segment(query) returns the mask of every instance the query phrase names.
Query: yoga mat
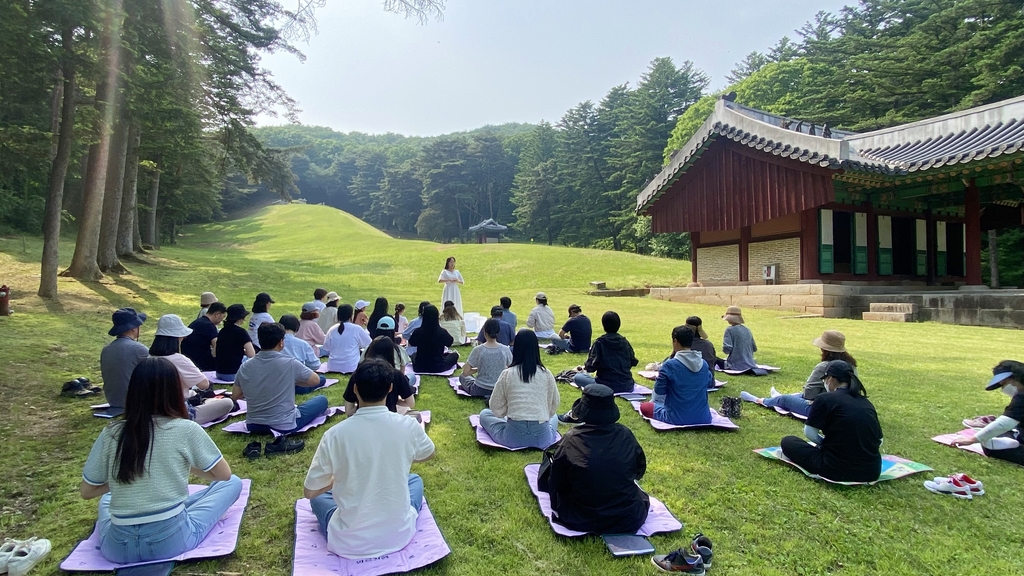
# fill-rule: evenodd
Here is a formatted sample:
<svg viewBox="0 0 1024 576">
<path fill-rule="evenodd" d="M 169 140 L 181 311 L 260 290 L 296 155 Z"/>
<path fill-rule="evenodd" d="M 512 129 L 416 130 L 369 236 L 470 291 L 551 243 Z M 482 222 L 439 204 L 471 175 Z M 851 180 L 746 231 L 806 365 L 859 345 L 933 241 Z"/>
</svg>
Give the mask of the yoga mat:
<svg viewBox="0 0 1024 576">
<path fill-rule="evenodd" d="M 111 419 L 119 416 L 124 413 L 124 408 L 110 408 L 108 404 L 104 409 L 98 410 L 93 412 L 93 416 L 96 417 L 106 419 Z"/>
<path fill-rule="evenodd" d="M 110 407 L 110 403 L 102 403 L 100 404 L 90 405 L 90 409 L 95 410 L 104 410 Z"/>
<path fill-rule="evenodd" d="M 324 385 L 313 391 L 315 391 L 324 389 L 338 383 L 340 379 L 335 379 L 327 378 Z"/>
<path fill-rule="evenodd" d="M 358 559 L 346 559 L 329 552 L 326 538 L 320 534 L 316 518 L 312 512 L 308 499 L 301 499 L 296 502 L 295 550 L 293 560 L 293 576 L 374 576 L 409 572 L 436 562 L 451 552 L 425 500 L 417 517 L 416 532 L 409 544 L 399 551 L 372 558 Z"/>
<path fill-rule="evenodd" d="M 657 430 L 693 429 L 694 428 L 717 428 L 731 430 L 738 430 L 739 426 L 734 423 L 729 419 L 719 414 L 716 410 L 709 408 L 711 415 L 711 422 L 707 424 L 683 425 L 675 425 L 648 418 L 642 414 L 640 414 L 643 419 L 647 421 Z M 634 410 L 640 413 L 640 402 L 634 401 L 630 403 Z"/>
<path fill-rule="evenodd" d="M 511 451 L 516 451 L 535 448 L 518 447 L 512 448 L 500 444 L 495 441 L 480 424 L 479 415 L 474 414 L 469 416 L 469 422 L 475 429 L 477 442 L 482 445 Z M 561 438 L 560 434 L 556 434 L 555 442 L 558 442 Z"/>
<path fill-rule="evenodd" d="M 752 369 L 742 371 L 726 369 L 721 369 L 716 367 L 715 370 L 732 375 L 759 375 Z M 762 364 L 758 364 L 756 368 L 769 373 L 772 372 L 780 371 L 781 368 Z"/>
<path fill-rule="evenodd" d="M 305 432 L 311 429 L 319 426 L 325 423 L 328 418 L 338 413 L 344 413 L 344 406 L 336 406 L 334 407 L 329 407 L 324 414 L 322 414 L 305 426 L 288 435 L 292 435 Z M 239 421 L 228 425 L 221 429 L 226 432 L 249 434 L 245 421 Z M 276 438 L 284 435 L 272 429 L 272 435 Z"/>
<path fill-rule="evenodd" d="M 430 376 L 439 376 L 448 377 L 452 376 L 457 368 L 463 368 L 464 363 L 459 362 L 450 369 L 444 372 L 436 373 L 422 373 L 413 371 L 414 375 L 415 374 Z M 411 369 L 412 365 L 407 363 L 407 370 Z"/>
<path fill-rule="evenodd" d="M 242 479 L 242 491 L 236 501 L 217 522 L 206 538 L 196 548 L 173 558 L 126 564 L 116 564 L 104 558 L 100 552 L 100 536 L 95 528 L 89 538 L 80 542 L 60 564 L 60 569 L 66 571 L 101 572 L 109 572 L 129 567 L 161 563 L 171 560 L 180 561 L 220 557 L 233 553 L 236 548 L 241 521 L 250 494 L 251 480 Z M 189 485 L 189 492 L 194 493 L 207 487 L 203 485 Z"/>
<path fill-rule="evenodd" d="M 796 468 L 810 478 L 823 480 L 830 483 L 852 486 L 857 485 L 873 485 L 881 481 L 892 480 L 920 472 L 933 471 L 931 467 L 892 455 L 882 455 L 882 464 L 879 479 L 871 482 L 843 482 L 835 481 L 810 473 L 787 458 L 782 452 L 781 447 L 771 447 L 760 449 L 756 449 L 752 451 L 769 459 L 781 461 Z"/>
<path fill-rule="evenodd" d="M 206 377 L 211 384 L 220 384 L 233 385 L 233 382 L 231 382 L 219 379 L 216 376 L 216 371 L 203 371 L 202 373 L 204 377 Z"/>
<path fill-rule="evenodd" d="M 662 502 L 653 496 L 649 495 L 650 504 L 649 513 L 646 521 L 635 534 L 643 536 L 650 536 L 656 533 L 674 532 L 682 529 L 682 525 L 672 514 Z M 537 499 L 542 513 L 548 521 L 552 528 L 557 534 L 568 537 L 577 537 L 586 535 L 586 533 L 571 530 L 554 521 L 549 494 L 538 489 L 537 482 L 539 464 L 528 464 L 524 469 L 528 484 L 532 492 Z"/>
<path fill-rule="evenodd" d="M 459 377 L 452 376 L 448 378 L 448 383 L 453 389 L 457 395 L 469 398 L 473 397 L 472 395 L 465 391 L 460 387 L 460 382 Z"/>
<path fill-rule="evenodd" d="M 230 418 L 241 415 L 246 413 L 247 408 L 247 404 L 245 400 L 239 400 L 237 403 L 240 408 L 236 411 L 230 412 L 219 419 L 200 425 L 204 428 L 207 428 L 225 421 Z"/>
<path fill-rule="evenodd" d="M 641 370 L 643 371 L 638 371 L 638 375 L 644 378 L 651 380 L 656 380 L 657 376 L 659 372 L 655 371 Z M 727 384 L 727 381 L 723 381 L 716 379 L 714 388 L 709 389 L 709 391 L 714 391 L 719 389 L 723 387 Z"/>
<path fill-rule="evenodd" d="M 644 386 L 634 383 L 634 387 L 632 391 L 615 393 L 615 396 L 641 395 L 645 395 L 644 396 L 653 394 L 653 390 Z M 574 382 L 569 382 L 570 386 L 581 388 Z"/>
<path fill-rule="evenodd" d="M 315 372 L 319 373 L 320 374 L 325 374 L 330 372 L 328 369 L 328 364 L 327 362 L 323 362 L 320 366 L 321 367 L 317 368 Z"/>
<path fill-rule="evenodd" d="M 977 430 L 971 428 L 967 428 L 957 433 L 940 435 L 931 438 L 932 440 L 948 446 L 952 446 L 952 441 L 959 437 L 968 437 L 973 438 Z M 965 446 L 956 446 L 960 449 L 987 457 L 980 443 L 975 443 Z"/>
</svg>

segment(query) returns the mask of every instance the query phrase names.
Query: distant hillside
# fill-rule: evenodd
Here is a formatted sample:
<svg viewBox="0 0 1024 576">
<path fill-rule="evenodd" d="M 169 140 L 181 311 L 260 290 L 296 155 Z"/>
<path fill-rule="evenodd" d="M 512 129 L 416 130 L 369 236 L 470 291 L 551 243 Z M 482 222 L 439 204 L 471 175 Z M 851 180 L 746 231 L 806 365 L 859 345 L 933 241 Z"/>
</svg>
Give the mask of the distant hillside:
<svg viewBox="0 0 1024 576">
<path fill-rule="evenodd" d="M 510 122 L 498 125 L 487 125 L 471 130 L 429 137 L 409 136 L 394 133 L 370 134 L 359 132 L 340 132 L 328 127 L 297 124 L 261 127 L 254 129 L 254 133 L 267 145 L 282 148 L 306 145 L 319 141 L 332 141 L 343 145 L 360 146 L 370 145 L 387 146 L 406 144 L 422 145 L 433 140 L 453 136 L 470 136 L 488 134 L 504 139 L 509 137 L 528 133 L 535 128 L 534 124 Z"/>
</svg>

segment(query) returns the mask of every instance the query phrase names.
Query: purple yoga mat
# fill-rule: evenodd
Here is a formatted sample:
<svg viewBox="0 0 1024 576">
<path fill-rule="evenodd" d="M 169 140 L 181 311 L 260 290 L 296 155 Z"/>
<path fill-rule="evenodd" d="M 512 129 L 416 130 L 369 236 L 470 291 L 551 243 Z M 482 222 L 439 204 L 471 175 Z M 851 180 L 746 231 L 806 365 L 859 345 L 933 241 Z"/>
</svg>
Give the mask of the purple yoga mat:
<svg viewBox="0 0 1024 576">
<path fill-rule="evenodd" d="M 716 428 L 732 430 L 738 430 L 739 426 L 726 417 L 720 415 L 716 410 L 709 408 L 711 415 L 711 422 L 708 424 L 686 425 L 675 425 L 648 418 L 642 414 L 640 414 L 642 418 L 650 423 L 655 429 L 660 430 L 690 429 L 699 428 Z M 635 401 L 630 403 L 634 410 L 640 413 L 640 402 Z"/>
<path fill-rule="evenodd" d="M 448 378 L 448 383 L 459 396 L 467 397 L 471 398 L 473 396 L 467 392 L 460 387 L 460 382 L 459 377 L 452 376 Z"/>
<path fill-rule="evenodd" d="M 650 506 L 647 520 L 635 534 L 643 536 L 650 536 L 656 533 L 674 532 L 682 529 L 682 525 L 672 514 L 662 502 L 653 496 L 649 496 Z M 539 464 L 529 464 L 524 469 L 529 487 L 539 503 L 542 513 L 548 521 L 552 528 L 557 534 L 568 537 L 577 537 L 586 535 L 586 533 L 571 530 L 553 521 L 549 494 L 538 489 L 537 482 Z"/>
<path fill-rule="evenodd" d="M 474 414 L 469 416 L 469 422 L 475 429 L 477 442 L 483 445 L 496 448 L 512 451 L 524 450 L 529 448 L 521 447 L 511 448 L 500 444 L 495 441 L 480 424 L 479 419 L 479 415 Z M 560 434 L 556 434 L 555 443 L 561 439 Z"/>
<path fill-rule="evenodd" d="M 642 377 L 651 380 L 656 380 L 657 376 L 659 372 L 657 371 L 642 370 L 637 373 Z M 723 381 L 716 379 L 714 388 L 709 390 L 713 391 L 719 389 L 723 387 L 727 384 L 727 381 Z"/>
<path fill-rule="evenodd" d="M 293 562 L 293 576 L 374 576 L 408 572 L 431 564 L 445 557 L 451 552 L 425 500 L 416 521 L 416 532 L 412 540 L 400 551 L 376 557 L 356 560 L 343 558 L 328 551 L 328 545 L 324 536 L 320 534 L 317 521 L 310 508 L 309 499 L 300 499 L 295 504 L 296 522 L 296 541 Z"/>
<path fill-rule="evenodd" d="M 325 423 L 328 418 L 338 413 L 344 413 L 344 407 L 339 406 L 329 407 L 324 414 L 322 414 L 305 426 L 291 433 L 292 435 L 308 431 Z M 244 420 L 238 422 L 232 423 L 221 429 L 227 432 L 248 434 L 249 431 Z M 272 429 L 272 433 L 275 438 L 284 435 Z"/>
<path fill-rule="evenodd" d="M 232 553 L 236 548 L 241 521 L 250 493 L 251 480 L 243 479 L 242 491 L 236 501 L 217 522 L 203 541 L 194 549 L 173 558 L 127 564 L 116 564 L 104 558 L 99 551 L 100 541 L 98 531 L 94 530 L 88 539 L 81 541 L 60 565 L 60 569 L 66 571 L 101 572 L 111 572 L 122 568 L 170 561 L 182 561 L 221 557 Z M 205 489 L 205 485 L 189 485 L 189 492 L 193 493 Z"/>
<path fill-rule="evenodd" d="M 246 413 L 247 408 L 247 404 L 245 400 L 241 400 L 237 402 L 239 410 L 231 412 L 214 421 L 211 421 L 201 425 L 204 428 L 208 428 L 216 424 L 223 422 L 232 417 L 238 416 Z"/>
<path fill-rule="evenodd" d="M 229 382 L 224 380 L 218 379 L 215 371 L 203 371 L 202 373 L 208 380 L 212 384 L 220 384 L 233 385 L 233 382 Z"/>
<path fill-rule="evenodd" d="M 454 366 L 450 369 L 444 372 L 436 373 L 425 373 L 417 372 L 413 371 L 414 374 L 429 376 L 439 376 L 448 377 L 452 376 L 457 368 L 463 368 L 464 363 L 459 362 Z M 413 370 L 412 365 L 407 363 L 406 367 L 406 371 Z"/>
<path fill-rule="evenodd" d="M 329 372 L 328 368 L 328 364 L 327 362 L 323 362 L 320 366 L 320 367 L 316 369 L 316 372 L 321 374 L 325 374 Z"/>
<path fill-rule="evenodd" d="M 932 440 L 948 446 L 952 446 L 952 441 L 959 437 L 968 437 L 973 438 L 977 430 L 968 428 L 956 433 L 940 435 L 931 438 Z M 956 446 L 960 449 L 987 457 L 980 443 L 976 443 L 964 446 Z"/>
<path fill-rule="evenodd" d="M 649 395 L 653 394 L 653 390 L 647 387 L 634 383 L 634 387 L 632 391 L 626 392 L 615 393 L 614 396 L 641 395 Z M 581 388 L 574 382 L 570 382 L 570 386 Z"/>
</svg>

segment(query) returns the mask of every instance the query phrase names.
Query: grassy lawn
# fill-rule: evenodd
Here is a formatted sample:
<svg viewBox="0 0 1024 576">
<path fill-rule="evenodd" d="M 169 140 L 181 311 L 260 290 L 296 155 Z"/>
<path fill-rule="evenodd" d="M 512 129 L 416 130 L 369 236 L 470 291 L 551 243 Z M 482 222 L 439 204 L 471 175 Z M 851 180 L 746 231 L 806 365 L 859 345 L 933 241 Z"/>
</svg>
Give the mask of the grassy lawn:
<svg viewBox="0 0 1024 576">
<path fill-rule="evenodd" d="M 683 284 L 690 264 L 611 252 L 513 244 L 448 246 L 389 238 L 356 219 L 327 207 L 295 205 L 266 209 L 249 219 L 191 228 L 179 245 L 158 251 L 144 263 L 128 263 L 134 274 L 87 284 L 61 278 L 61 300 L 49 303 L 36 297 L 40 239 L 0 238 L 0 282 L 12 285 L 14 316 L 0 319 L 0 401 L 6 416 L 0 420 L 0 537 L 45 536 L 53 541 L 53 553 L 34 573 L 56 574 L 59 561 L 92 529 L 96 506 L 77 497 L 82 464 L 104 421 L 90 417 L 89 401 L 58 398 L 61 382 L 81 374 L 99 381 L 98 359 L 113 308 L 130 305 L 151 315 L 140 341 L 150 344 L 158 315 L 175 312 L 187 320 L 197 313 L 199 292 L 212 289 L 224 302 L 251 305 L 255 293 L 268 290 L 277 301 L 271 314 L 296 313 L 318 285 L 338 291 L 344 302 L 383 296 L 414 311 L 420 299 L 439 300 L 442 287 L 435 282 L 447 255 L 455 255 L 467 282 L 462 292 L 466 309 L 484 313 L 503 295 L 510 295 L 523 325 L 536 291 L 544 290 L 560 319 L 569 303 L 578 302 L 598 330 L 604 310 L 616 310 L 642 364 L 660 360 L 670 352 L 670 331 L 692 313 L 703 317 L 711 339 L 721 344 L 722 309 L 637 298 L 586 297 L 587 281 L 604 280 L 611 287 Z M 875 324 L 852 320 L 784 319 L 780 313 L 751 310 L 745 314 L 760 348 L 757 360 L 784 368 L 765 378 L 734 377 L 711 401 L 746 390 L 765 396 L 772 385 L 784 392 L 797 391 L 818 358 L 810 341 L 827 328 L 843 331 L 885 431 L 884 451 L 928 464 L 940 475 L 962 471 L 985 481 L 987 494 L 970 502 L 930 494 L 921 485 L 928 473 L 869 487 L 849 488 L 811 481 L 790 467 L 758 457 L 751 449 L 777 445 L 781 436 L 801 433 L 801 422 L 746 404 L 738 432 L 655 432 L 620 400 L 621 421 L 635 432 L 649 459 L 643 488 L 664 501 L 685 525 L 683 532 L 651 538 L 661 552 L 682 545 L 695 530 L 710 535 L 717 549 L 713 573 L 735 575 L 1024 574 L 1024 530 L 1006 510 L 1024 510 L 1020 468 L 932 443 L 931 435 L 959 430 L 962 417 L 1001 412 L 1007 397 L 982 391 L 991 367 L 1001 359 L 1022 357 L 1020 332 L 936 324 Z M 441 378 L 425 378 L 416 407 L 433 411 L 429 434 L 437 446 L 436 458 L 413 469 L 424 477 L 426 498 L 453 552 L 425 574 L 649 574 L 655 572 L 647 557 L 612 559 L 599 538 L 565 539 L 552 534 L 525 482 L 522 466 L 539 460 L 539 452 L 492 451 L 478 447 L 466 417 L 485 407 L 481 400 L 456 397 Z M 247 438 L 226 434 L 217 425 L 210 432 L 237 474 L 254 482 L 237 552 L 229 558 L 179 566 L 178 574 L 290 574 L 294 538 L 294 501 L 302 496 L 302 480 L 324 427 L 307 434 L 305 452 L 251 463 L 240 456 Z M 582 356 L 543 357 L 553 372 L 581 363 Z M 563 410 L 578 396 L 574 388 L 560 386 Z M 342 404 L 343 385 L 324 391 L 333 404 Z M 71 260 L 70 240 L 62 248 L 62 264 Z"/>
</svg>

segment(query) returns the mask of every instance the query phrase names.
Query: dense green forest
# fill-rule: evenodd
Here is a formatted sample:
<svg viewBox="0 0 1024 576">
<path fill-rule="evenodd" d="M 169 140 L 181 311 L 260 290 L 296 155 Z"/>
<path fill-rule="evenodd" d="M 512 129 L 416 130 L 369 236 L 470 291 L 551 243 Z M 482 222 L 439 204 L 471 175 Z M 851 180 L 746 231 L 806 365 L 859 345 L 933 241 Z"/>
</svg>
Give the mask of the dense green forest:
<svg viewBox="0 0 1024 576">
<path fill-rule="evenodd" d="M 689 253 L 686 235 L 652 235 L 647 219 L 634 214 L 635 195 L 706 118 L 720 94 L 733 91 L 740 103 L 802 120 L 857 131 L 894 125 L 1024 94 L 1024 0 L 864 0 L 835 14 L 822 13 L 763 52 L 752 52 L 735 66 L 724 89 L 712 93 L 697 50 L 680 64 L 659 56 L 632 82 L 610 87 L 603 99 L 578 103 L 556 121 L 496 126 L 431 138 L 338 133 L 326 128 L 291 125 L 254 129 L 257 114 L 281 108 L 289 120 L 295 104 L 260 64 L 261 54 L 284 51 L 302 57 L 296 46 L 317 28 L 310 9 L 292 11 L 279 0 L 0 0 L 0 229 L 45 234 L 40 295 L 56 293 L 56 248 L 62 228 L 76 234 L 75 255 L 67 274 L 87 279 L 124 270 L 122 260 L 174 237 L 180 224 L 214 219 L 258 201 L 296 197 L 337 206 L 394 233 L 450 241 L 466 240 L 468 227 L 486 217 L 509 225 L 516 240 L 604 248 L 679 257 Z M 1024 285 L 1024 235 L 1017 229 L 998 232 L 1003 285 Z M 386 1 L 383 8 L 425 19 L 440 15 L 441 0 Z"/>
</svg>

